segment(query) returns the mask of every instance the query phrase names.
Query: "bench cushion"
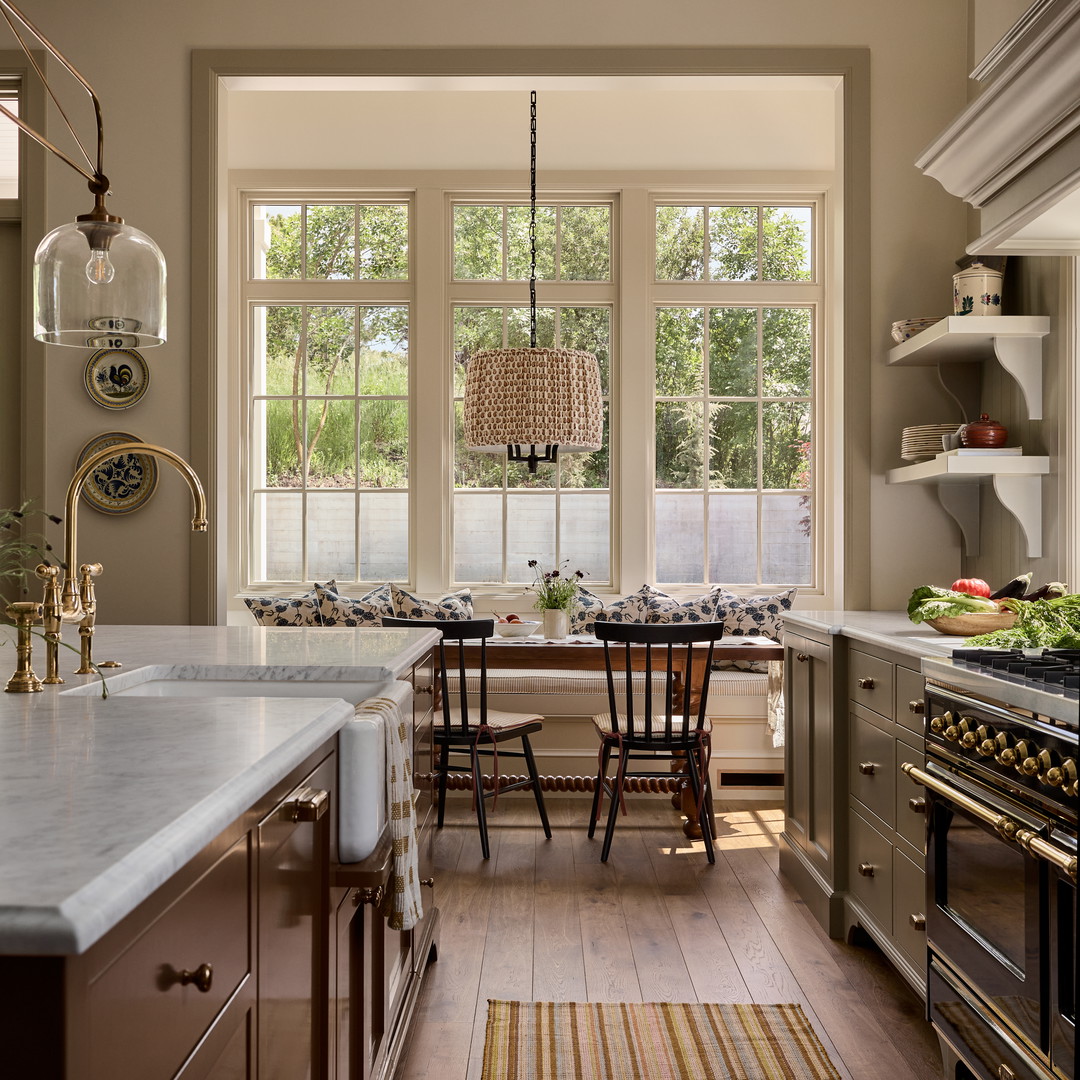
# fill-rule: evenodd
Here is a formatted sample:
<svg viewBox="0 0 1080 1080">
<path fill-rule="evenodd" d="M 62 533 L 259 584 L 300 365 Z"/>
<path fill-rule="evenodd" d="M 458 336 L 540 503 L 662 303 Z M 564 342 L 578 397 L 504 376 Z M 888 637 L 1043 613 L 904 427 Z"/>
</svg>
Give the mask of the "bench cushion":
<svg viewBox="0 0 1080 1080">
<path fill-rule="evenodd" d="M 607 695 L 606 672 L 599 670 L 529 669 L 488 668 L 488 694 L 589 695 Z M 765 698 L 767 691 L 768 676 L 760 673 L 740 671 L 713 671 L 710 677 L 709 696 L 751 696 Z M 467 692 L 479 694 L 479 671 L 466 669 Z M 635 690 L 644 692 L 645 681 L 644 672 L 635 672 L 633 682 Z M 448 673 L 448 682 L 451 693 L 457 692 L 459 681 L 456 673 Z"/>
</svg>

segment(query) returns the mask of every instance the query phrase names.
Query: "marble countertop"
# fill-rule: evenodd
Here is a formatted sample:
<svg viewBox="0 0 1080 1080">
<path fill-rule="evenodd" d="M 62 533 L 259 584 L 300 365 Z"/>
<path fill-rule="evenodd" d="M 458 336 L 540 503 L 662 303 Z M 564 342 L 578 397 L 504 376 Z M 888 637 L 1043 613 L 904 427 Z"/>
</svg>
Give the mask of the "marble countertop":
<svg viewBox="0 0 1080 1080">
<path fill-rule="evenodd" d="M 61 649 L 61 673 L 68 684 L 32 694 L 0 694 L 0 953 L 50 955 L 84 952 L 308 755 L 329 739 L 353 716 L 353 706 L 336 698 L 158 698 L 62 694 L 64 690 L 96 679 L 66 674 L 77 664 L 77 655 Z M 270 629 L 260 627 L 102 626 L 96 633 L 95 660 L 116 659 L 124 664 L 111 679 L 118 686 L 142 666 L 165 664 L 188 677 L 258 680 L 381 681 L 402 676 L 439 638 L 432 630 Z M 33 659 L 40 675 L 45 663 L 39 646 Z M 14 648 L 0 650 L 13 671 Z"/>
<path fill-rule="evenodd" d="M 833 635 L 841 635 L 856 640 L 886 648 L 917 658 L 951 656 L 953 649 L 961 645 L 964 639 L 941 634 L 929 627 L 911 622 L 905 612 L 890 611 L 803 610 L 785 613 L 785 626 L 797 631 L 800 626 Z"/>
</svg>

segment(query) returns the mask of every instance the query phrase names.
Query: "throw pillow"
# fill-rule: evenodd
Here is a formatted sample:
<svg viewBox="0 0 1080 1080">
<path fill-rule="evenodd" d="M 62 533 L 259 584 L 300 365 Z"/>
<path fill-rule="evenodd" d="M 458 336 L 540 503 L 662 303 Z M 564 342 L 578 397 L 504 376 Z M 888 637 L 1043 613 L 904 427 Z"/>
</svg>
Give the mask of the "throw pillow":
<svg viewBox="0 0 1080 1080">
<path fill-rule="evenodd" d="M 660 590 L 645 585 L 647 592 L 647 621 L 651 623 L 690 623 L 723 621 L 717 612 L 719 596 L 719 589 L 713 589 L 706 593 L 682 602 Z"/>
<path fill-rule="evenodd" d="M 768 674 L 768 661 L 756 660 L 723 659 L 714 661 L 712 669 L 718 671 L 737 671 L 764 674 Z"/>
<path fill-rule="evenodd" d="M 381 626 L 382 616 L 394 614 L 390 586 L 384 583 L 356 599 L 345 597 L 338 593 L 332 582 L 325 586 L 315 585 L 315 591 L 319 597 L 319 607 L 323 625 L 327 627 L 348 627 Z"/>
<path fill-rule="evenodd" d="M 473 608 L 471 590 L 467 588 L 433 601 L 425 600 L 400 588 L 392 583 L 390 587 L 396 616 L 400 618 L 419 619 L 432 619 L 452 621 L 465 621 L 473 618 Z"/>
<path fill-rule="evenodd" d="M 640 590 L 623 598 L 609 600 L 600 597 L 580 587 L 571 610 L 570 634 L 591 634 L 595 632 L 595 624 L 596 620 L 615 622 L 646 622 L 646 606 L 649 586 L 645 585 Z"/>
<path fill-rule="evenodd" d="M 312 590 L 296 598 L 282 597 L 243 597 L 244 602 L 258 623 L 264 626 L 322 626 L 322 622 L 316 590 Z"/>
<path fill-rule="evenodd" d="M 725 634 L 731 636 L 764 636 L 783 642 L 783 613 L 791 609 L 797 589 L 793 588 L 772 596 L 759 596 L 743 597 L 720 589 L 718 605 L 718 618 L 725 622 Z"/>
</svg>

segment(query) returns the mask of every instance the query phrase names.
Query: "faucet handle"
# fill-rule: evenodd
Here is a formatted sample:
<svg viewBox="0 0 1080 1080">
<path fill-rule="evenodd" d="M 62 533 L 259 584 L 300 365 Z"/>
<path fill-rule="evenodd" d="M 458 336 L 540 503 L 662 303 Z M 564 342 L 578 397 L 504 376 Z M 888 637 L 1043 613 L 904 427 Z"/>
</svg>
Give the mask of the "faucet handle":
<svg viewBox="0 0 1080 1080">
<path fill-rule="evenodd" d="M 90 578 L 98 576 L 102 573 L 103 568 L 101 563 L 83 563 L 79 568 L 82 582 L 88 582 Z"/>
<path fill-rule="evenodd" d="M 49 564 L 39 564 L 35 570 L 36 575 L 43 580 L 50 584 L 49 579 L 55 580 L 59 575 L 60 567 Z"/>
</svg>

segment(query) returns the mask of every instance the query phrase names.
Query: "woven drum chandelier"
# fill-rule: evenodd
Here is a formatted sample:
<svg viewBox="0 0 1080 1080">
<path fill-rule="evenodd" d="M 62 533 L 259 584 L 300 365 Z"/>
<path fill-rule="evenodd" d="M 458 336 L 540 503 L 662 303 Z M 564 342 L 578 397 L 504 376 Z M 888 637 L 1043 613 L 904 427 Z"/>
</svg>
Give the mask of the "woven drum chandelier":
<svg viewBox="0 0 1080 1080">
<path fill-rule="evenodd" d="M 464 438 L 468 449 L 492 453 L 506 453 L 508 461 L 527 462 L 530 473 L 535 473 L 538 463 L 556 463 L 560 452 L 592 452 L 602 445 L 603 415 L 598 359 L 592 354 L 581 350 L 537 348 L 536 285 L 536 91 L 530 92 L 531 202 L 529 231 L 530 247 L 530 347 L 478 351 L 467 362 L 463 409 Z"/>
</svg>

